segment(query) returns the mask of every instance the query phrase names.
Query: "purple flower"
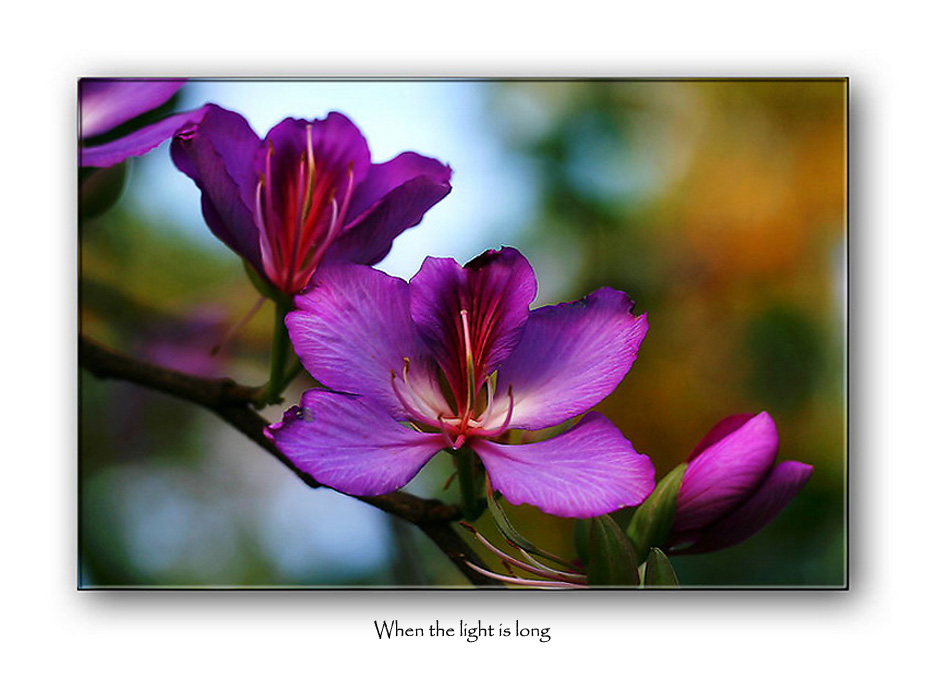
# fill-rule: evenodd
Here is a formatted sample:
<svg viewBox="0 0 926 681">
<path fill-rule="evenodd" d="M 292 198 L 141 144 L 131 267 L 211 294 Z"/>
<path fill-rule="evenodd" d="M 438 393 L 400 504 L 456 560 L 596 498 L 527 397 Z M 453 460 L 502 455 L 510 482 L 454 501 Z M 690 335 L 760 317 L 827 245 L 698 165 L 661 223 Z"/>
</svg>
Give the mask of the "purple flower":
<svg viewBox="0 0 926 681">
<path fill-rule="evenodd" d="M 144 80 L 82 79 L 79 86 L 81 147 L 79 153 L 79 163 L 81 167 L 109 167 L 117 164 L 132 156 L 140 156 L 150 151 L 185 127 L 195 124 L 206 111 L 202 108 L 170 116 L 119 138 L 102 143 L 95 143 L 94 139 L 135 118 L 166 103 L 184 84 L 184 80 Z"/>
<path fill-rule="evenodd" d="M 587 411 L 614 390 L 631 366 L 647 329 L 646 317 L 632 314 L 633 303 L 625 294 L 605 287 L 576 302 L 528 310 L 537 290 L 531 265 L 517 250 L 488 251 L 461 268 L 453 259 L 429 257 L 409 283 L 367 267 L 343 265 L 321 268 L 286 320 L 295 350 L 309 373 L 333 390 L 312 389 L 266 433 L 296 465 L 326 485 L 353 495 L 379 495 L 402 487 L 441 449 L 471 448 L 480 458 L 492 485 L 513 504 L 530 503 L 551 514 L 570 517 L 591 517 L 641 502 L 654 487 L 654 469 L 648 457 L 638 454 L 612 423 L 598 413 L 587 414 L 571 429 L 550 439 L 518 445 L 504 443 L 509 429 L 536 430 L 556 426 Z"/>
<path fill-rule="evenodd" d="M 700 553 L 722 549 L 743 541 L 762 529 L 776 517 L 804 486 L 813 470 L 812 466 L 794 461 L 774 464 L 778 451 L 778 434 L 773 420 L 766 412 L 757 415 L 745 414 L 731 416 L 719 422 L 692 451 L 679 491 L 670 546 L 684 546 L 672 553 Z"/>
<path fill-rule="evenodd" d="M 247 262 L 276 289 L 289 296 L 303 290 L 322 261 L 343 261 L 371 265 L 384 258 L 398 234 L 422 221 L 423 214 L 450 191 L 450 168 L 431 158 L 408 151 L 383 164 L 372 164 L 366 141 L 355 125 L 344 115 L 332 112 L 325 119 L 312 121 L 285 119 L 274 127 L 264 140 L 259 139 L 242 116 L 210 104 L 207 112 L 196 128 L 177 137 L 170 148 L 176 166 L 194 180 L 201 191 L 203 216 L 214 234 Z"/>
</svg>

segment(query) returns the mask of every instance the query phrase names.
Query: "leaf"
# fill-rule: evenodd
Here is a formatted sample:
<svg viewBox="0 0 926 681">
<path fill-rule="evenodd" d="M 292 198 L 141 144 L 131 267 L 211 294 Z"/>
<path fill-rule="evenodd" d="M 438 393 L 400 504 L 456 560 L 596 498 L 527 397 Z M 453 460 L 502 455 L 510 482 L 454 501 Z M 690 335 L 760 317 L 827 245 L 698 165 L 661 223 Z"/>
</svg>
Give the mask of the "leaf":
<svg viewBox="0 0 926 681">
<path fill-rule="evenodd" d="M 609 516 L 605 515 L 591 519 L 590 528 L 588 577 L 590 586 L 639 586 L 639 579 L 635 550 L 633 545 L 616 521 Z"/>
<path fill-rule="evenodd" d="M 629 523 L 627 533 L 636 550 L 638 563 L 645 560 L 651 547 L 661 546 L 668 540 L 674 520 L 678 493 L 688 463 L 683 463 L 668 473 L 656 486 L 653 492 L 637 509 Z"/>
<path fill-rule="evenodd" d="M 677 576 L 668 558 L 662 550 L 657 547 L 653 547 L 650 551 L 646 563 L 644 582 L 644 588 L 678 588 L 679 584 Z"/>
</svg>

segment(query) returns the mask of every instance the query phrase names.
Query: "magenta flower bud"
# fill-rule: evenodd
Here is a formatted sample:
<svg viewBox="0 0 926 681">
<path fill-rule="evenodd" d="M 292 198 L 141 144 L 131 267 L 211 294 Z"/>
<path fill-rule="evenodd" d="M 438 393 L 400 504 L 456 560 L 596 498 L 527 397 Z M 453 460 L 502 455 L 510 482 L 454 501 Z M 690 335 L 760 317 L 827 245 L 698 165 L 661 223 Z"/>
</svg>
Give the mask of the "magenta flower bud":
<svg viewBox="0 0 926 681">
<path fill-rule="evenodd" d="M 758 532 L 774 519 L 805 485 L 813 470 L 812 466 L 794 461 L 786 461 L 775 465 L 779 441 L 774 421 L 766 412 L 755 415 L 743 414 L 729 417 L 719 422 L 695 448 L 689 458 L 679 492 L 674 523 L 668 544 L 674 554 L 701 553 L 723 549 L 741 542 Z"/>
<path fill-rule="evenodd" d="M 185 84 L 183 80 L 82 79 L 79 86 L 81 148 L 79 154 L 79 163 L 81 167 L 107 168 L 117 164 L 132 156 L 140 156 L 150 151 L 174 135 L 199 121 L 205 113 L 205 107 L 169 116 L 128 134 L 101 144 L 94 143 L 93 139 L 111 132 L 119 126 L 166 103 Z"/>
</svg>

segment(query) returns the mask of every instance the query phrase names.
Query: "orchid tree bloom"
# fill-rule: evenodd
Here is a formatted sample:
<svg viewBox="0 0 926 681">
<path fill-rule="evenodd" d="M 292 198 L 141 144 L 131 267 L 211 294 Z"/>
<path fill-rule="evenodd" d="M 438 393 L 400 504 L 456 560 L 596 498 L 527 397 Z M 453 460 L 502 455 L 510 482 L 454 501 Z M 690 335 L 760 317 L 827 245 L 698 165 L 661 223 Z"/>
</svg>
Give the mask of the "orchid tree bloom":
<svg viewBox="0 0 926 681">
<path fill-rule="evenodd" d="M 681 483 L 669 545 L 675 554 L 701 553 L 723 549 L 744 541 L 762 529 L 778 515 L 805 485 L 813 470 L 812 466 L 795 461 L 785 461 L 775 465 L 779 442 L 775 423 L 766 412 L 755 414 L 742 414 L 728 417 L 716 424 L 691 453 Z"/>
<path fill-rule="evenodd" d="M 358 128 L 344 115 L 332 112 L 322 120 L 307 121 L 289 118 L 278 123 L 262 141 L 241 115 L 211 104 L 197 126 L 175 138 L 170 148 L 175 165 L 193 180 L 201 191 L 203 217 L 213 233 L 251 266 L 273 288 L 289 298 L 303 289 L 322 262 L 341 261 L 370 265 L 384 259 L 397 235 L 420 222 L 426 211 L 450 192 L 450 168 L 434 159 L 408 151 L 381 165 L 372 163 L 367 143 Z"/>
<path fill-rule="evenodd" d="M 111 167 L 131 157 L 146 154 L 181 130 L 198 122 L 206 112 L 204 108 L 172 115 L 115 139 L 108 139 L 107 134 L 122 125 L 166 103 L 184 84 L 184 80 L 133 80 L 111 79 L 82 79 L 79 86 L 81 148 L 79 152 L 79 166 L 102 168 Z"/>
<path fill-rule="evenodd" d="M 390 493 L 409 482 L 430 458 L 443 448 L 456 454 L 462 489 L 466 467 L 458 464 L 467 453 L 480 459 L 491 485 L 514 504 L 529 503 L 546 512 L 566 517 L 591 517 L 641 502 L 654 487 L 654 469 L 648 458 L 635 452 L 630 442 L 602 414 L 588 413 L 572 428 L 550 439 L 522 444 L 507 443 L 511 429 L 537 430 L 559 425 L 588 411 L 615 389 L 633 363 L 647 328 L 646 316 L 632 314 L 633 302 L 623 293 L 605 287 L 576 302 L 529 310 L 536 293 L 535 275 L 525 257 L 511 247 L 485 253 L 462 267 L 452 259 L 429 257 L 409 283 L 364 266 L 338 265 L 321 268 L 286 319 L 292 343 L 305 368 L 330 390 L 316 389 L 305 392 L 300 405 L 287 411 L 282 421 L 269 427 L 266 433 L 298 467 L 324 484 L 354 496 Z"/>
</svg>

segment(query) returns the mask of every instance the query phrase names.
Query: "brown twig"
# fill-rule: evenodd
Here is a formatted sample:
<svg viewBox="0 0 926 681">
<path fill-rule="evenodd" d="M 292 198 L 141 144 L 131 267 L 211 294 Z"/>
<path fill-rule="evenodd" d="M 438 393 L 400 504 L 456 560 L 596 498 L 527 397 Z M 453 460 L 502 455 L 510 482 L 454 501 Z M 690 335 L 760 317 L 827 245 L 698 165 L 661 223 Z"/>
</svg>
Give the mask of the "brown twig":
<svg viewBox="0 0 926 681">
<path fill-rule="evenodd" d="M 229 379 L 207 379 L 164 368 L 133 358 L 81 336 L 79 340 L 79 364 L 97 378 L 124 380 L 174 396 L 209 409 L 292 470 L 304 483 L 313 488 L 322 487 L 313 477 L 299 470 L 263 433 L 268 422 L 251 407 L 260 399 L 260 388 L 243 386 Z M 482 565 L 470 546 L 455 532 L 452 525 L 463 516 L 459 507 L 397 491 L 387 495 L 355 498 L 416 525 L 442 550 L 472 584 L 479 586 L 501 586 L 498 582 L 482 575 L 469 567 L 466 561 Z"/>
</svg>

